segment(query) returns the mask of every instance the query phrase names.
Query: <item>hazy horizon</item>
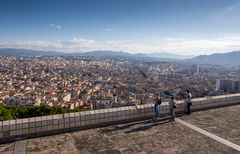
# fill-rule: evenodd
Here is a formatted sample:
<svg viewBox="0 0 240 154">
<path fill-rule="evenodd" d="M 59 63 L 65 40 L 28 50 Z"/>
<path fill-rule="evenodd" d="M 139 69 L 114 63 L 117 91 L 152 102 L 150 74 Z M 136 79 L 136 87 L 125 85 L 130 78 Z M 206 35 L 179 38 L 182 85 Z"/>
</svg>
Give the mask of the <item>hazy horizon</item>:
<svg viewBox="0 0 240 154">
<path fill-rule="evenodd" d="M 19 48 L 48 51 L 71 52 L 103 50 L 122 51 L 132 53 L 160 53 L 164 52 L 181 55 L 208 55 L 214 53 L 222 53 L 240 50 L 240 30 L 238 26 L 240 22 L 239 18 L 240 14 L 240 0 L 205 0 L 201 1 L 189 0 L 182 1 L 172 0 L 154 0 L 150 1 L 144 0 L 134 0 L 130 1 L 124 0 L 119 1 L 105 0 L 100 1 L 88 0 L 71 1 L 63 0 L 43 0 L 39 1 L 23 0 L 21 1 L 13 0 L 7 1 L 0 1 L 0 17 L 1 21 L 0 32 L 0 48 Z"/>
<path fill-rule="evenodd" d="M 224 53 L 237 52 L 239 51 L 240 53 L 240 50 L 236 51 L 220 52 L 205 54 L 198 54 L 194 55 L 178 53 L 164 52 L 165 51 L 161 52 L 149 52 L 145 53 L 139 52 L 132 52 L 117 50 L 96 50 L 80 51 L 71 51 L 55 50 L 46 50 L 26 48 L 10 48 L 6 47 L 8 48 L 0 48 L 1 49 L 6 49 L 21 50 L 21 49 L 24 50 L 30 50 L 37 51 L 42 52 L 40 51 L 47 52 L 52 52 L 67 53 L 65 54 L 72 53 L 80 53 L 95 52 L 100 51 L 98 52 L 103 52 L 107 51 L 112 52 L 122 52 L 130 54 L 143 54 L 147 55 L 156 54 L 163 54 L 176 55 L 181 56 L 186 58 L 189 57 L 193 57 L 191 58 L 203 55 L 210 55 L 218 53 Z M 164 58 L 164 55 L 163 56 Z"/>
</svg>

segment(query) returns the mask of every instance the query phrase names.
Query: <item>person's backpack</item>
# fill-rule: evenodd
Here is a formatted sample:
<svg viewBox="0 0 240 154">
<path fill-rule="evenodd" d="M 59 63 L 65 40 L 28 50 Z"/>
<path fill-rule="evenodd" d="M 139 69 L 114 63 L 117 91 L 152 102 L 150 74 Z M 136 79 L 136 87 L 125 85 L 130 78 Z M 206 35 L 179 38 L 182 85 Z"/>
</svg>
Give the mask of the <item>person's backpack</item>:
<svg viewBox="0 0 240 154">
<path fill-rule="evenodd" d="M 158 104 L 160 105 L 162 103 L 161 99 L 162 98 L 158 99 Z"/>
</svg>

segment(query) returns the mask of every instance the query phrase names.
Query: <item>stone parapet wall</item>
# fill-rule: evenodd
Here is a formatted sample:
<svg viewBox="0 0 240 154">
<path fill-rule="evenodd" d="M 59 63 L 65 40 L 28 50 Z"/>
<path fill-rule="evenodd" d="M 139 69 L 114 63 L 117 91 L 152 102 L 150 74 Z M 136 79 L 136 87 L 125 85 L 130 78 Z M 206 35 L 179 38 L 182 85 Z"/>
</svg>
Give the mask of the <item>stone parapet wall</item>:
<svg viewBox="0 0 240 154">
<path fill-rule="evenodd" d="M 15 140 L 16 138 L 40 136 L 53 134 L 71 131 L 79 130 L 104 126 L 120 123 L 132 122 L 145 119 L 149 119 L 154 117 L 154 104 L 146 104 L 144 105 L 140 105 L 107 109 L 95 110 L 80 112 L 71 113 L 56 115 L 45 116 L 20 119 L 5 121 L 0 121 L 0 143 Z M 210 97 L 198 98 L 192 99 L 192 104 L 191 109 L 194 111 L 225 106 L 232 105 L 240 104 L 240 93 L 235 94 L 223 95 Z M 169 114 L 169 106 L 168 102 L 163 102 L 160 107 L 160 112 L 161 116 L 165 116 Z M 184 113 L 186 110 L 186 103 L 182 100 L 177 102 L 177 113 Z"/>
</svg>

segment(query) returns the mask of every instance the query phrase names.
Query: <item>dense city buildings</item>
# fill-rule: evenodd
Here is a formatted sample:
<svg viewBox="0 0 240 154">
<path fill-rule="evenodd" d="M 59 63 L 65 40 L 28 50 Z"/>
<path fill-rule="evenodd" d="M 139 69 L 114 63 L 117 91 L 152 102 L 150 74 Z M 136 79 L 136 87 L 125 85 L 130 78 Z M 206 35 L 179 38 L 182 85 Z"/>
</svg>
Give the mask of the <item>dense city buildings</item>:
<svg viewBox="0 0 240 154">
<path fill-rule="evenodd" d="M 74 109 L 78 108 L 89 109 L 109 108 L 122 106 L 126 106 L 138 104 L 151 103 L 155 93 L 160 93 L 164 100 L 169 98 L 165 93 L 170 93 L 180 99 L 184 98 L 186 88 L 192 91 L 194 97 L 201 97 L 231 92 L 240 90 L 235 88 L 223 91 L 215 91 L 216 80 L 222 82 L 221 78 L 237 79 L 239 75 L 238 69 L 231 67 L 212 65 L 198 65 L 185 62 L 176 62 L 172 61 L 164 62 L 154 62 L 146 61 L 104 58 L 82 57 L 6 57 L 2 56 L 0 59 L 0 99 L 6 106 L 30 106 L 44 104 L 51 106 L 59 106 Z M 222 85 L 219 90 L 221 90 Z"/>
<path fill-rule="evenodd" d="M 216 84 L 216 90 L 221 90 L 226 92 L 227 91 L 239 91 L 240 89 L 240 81 L 236 80 L 222 79 L 217 79 Z"/>
</svg>

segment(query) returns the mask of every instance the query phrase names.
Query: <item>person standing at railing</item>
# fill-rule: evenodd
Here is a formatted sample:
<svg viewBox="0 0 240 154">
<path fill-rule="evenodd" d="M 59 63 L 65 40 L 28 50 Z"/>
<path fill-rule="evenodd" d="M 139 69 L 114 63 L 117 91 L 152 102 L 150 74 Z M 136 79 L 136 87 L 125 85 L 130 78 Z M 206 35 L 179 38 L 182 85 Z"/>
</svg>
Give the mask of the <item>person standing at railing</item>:
<svg viewBox="0 0 240 154">
<path fill-rule="evenodd" d="M 157 121 L 160 117 L 160 109 L 161 99 L 158 93 L 157 92 L 156 97 L 154 100 L 154 105 L 155 117 Z"/>
<path fill-rule="evenodd" d="M 192 99 L 192 95 L 190 91 L 188 90 L 186 90 L 187 95 L 186 98 L 185 102 L 187 103 L 187 114 L 190 115 L 191 113 L 191 109 L 190 108 L 192 104 L 192 100 L 190 99 Z"/>
<path fill-rule="evenodd" d="M 169 103 L 169 106 L 171 117 L 169 121 L 175 121 L 175 116 L 176 104 L 174 100 L 174 97 L 172 96 Z"/>
</svg>

